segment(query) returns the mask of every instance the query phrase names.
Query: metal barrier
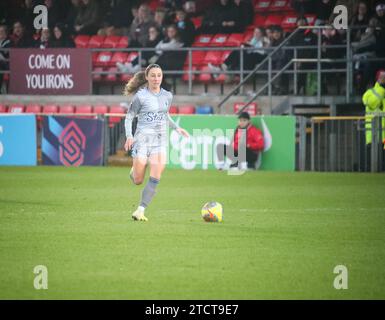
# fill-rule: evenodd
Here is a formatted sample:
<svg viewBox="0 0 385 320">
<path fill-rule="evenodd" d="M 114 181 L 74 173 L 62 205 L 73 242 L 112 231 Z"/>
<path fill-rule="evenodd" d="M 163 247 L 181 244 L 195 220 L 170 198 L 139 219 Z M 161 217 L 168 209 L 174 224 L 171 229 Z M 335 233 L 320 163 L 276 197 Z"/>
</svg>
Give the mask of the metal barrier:
<svg viewBox="0 0 385 320">
<path fill-rule="evenodd" d="M 353 172 L 376 172 L 385 171 L 385 159 L 384 142 L 382 138 L 385 128 L 382 128 L 382 122 L 385 117 L 384 113 L 377 113 L 373 118 L 371 122 L 371 129 L 365 128 L 365 117 L 313 117 L 309 119 L 302 117 L 297 117 L 297 170 L 303 171 L 308 170 L 314 171 Z M 372 136 L 372 142 L 367 145 L 365 136 L 367 130 L 371 130 Z"/>
</svg>

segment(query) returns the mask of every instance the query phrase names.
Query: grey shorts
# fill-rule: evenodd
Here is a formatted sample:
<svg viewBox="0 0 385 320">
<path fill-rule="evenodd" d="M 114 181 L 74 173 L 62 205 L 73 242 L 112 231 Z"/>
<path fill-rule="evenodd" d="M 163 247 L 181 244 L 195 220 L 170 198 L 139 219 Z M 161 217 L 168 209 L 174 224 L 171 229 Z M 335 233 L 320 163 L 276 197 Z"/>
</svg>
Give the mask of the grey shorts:
<svg viewBox="0 0 385 320">
<path fill-rule="evenodd" d="M 147 158 L 153 154 L 162 153 L 167 154 L 167 140 L 161 135 L 139 135 L 134 137 L 134 142 L 132 148 L 131 156 L 134 158 L 139 156 L 140 157 Z"/>
</svg>

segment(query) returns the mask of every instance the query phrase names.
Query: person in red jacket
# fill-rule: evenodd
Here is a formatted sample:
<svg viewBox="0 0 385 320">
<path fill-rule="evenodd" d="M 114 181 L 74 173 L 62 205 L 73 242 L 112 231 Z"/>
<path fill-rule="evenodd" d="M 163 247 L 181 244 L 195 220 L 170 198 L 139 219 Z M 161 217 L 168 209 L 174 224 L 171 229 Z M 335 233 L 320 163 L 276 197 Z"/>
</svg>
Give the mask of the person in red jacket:
<svg viewBox="0 0 385 320">
<path fill-rule="evenodd" d="M 230 167 L 239 167 L 243 168 L 247 162 L 247 168 L 255 170 L 258 157 L 264 148 L 264 137 L 262 131 L 253 125 L 250 120 L 250 115 L 246 112 L 242 112 L 238 117 L 239 120 L 238 125 L 235 131 L 233 140 L 231 145 L 218 144 L 217 149 L 217 153 L 219 161 L 223 161 L 226 154 L 233 162 Z M 240 152 L 241 148 L 245 148 L 245 152 Z M 240 159 L 245 153 L 246 159 Z M 237 158 L 239 153 L 239 159 Z"/>
</svg>

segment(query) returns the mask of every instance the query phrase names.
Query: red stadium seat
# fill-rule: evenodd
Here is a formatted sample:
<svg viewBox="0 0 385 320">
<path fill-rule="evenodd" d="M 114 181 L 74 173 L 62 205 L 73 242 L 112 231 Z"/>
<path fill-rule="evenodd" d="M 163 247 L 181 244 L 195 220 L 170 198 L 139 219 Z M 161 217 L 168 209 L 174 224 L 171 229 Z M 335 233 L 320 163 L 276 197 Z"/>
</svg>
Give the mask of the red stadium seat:
<svg viewBox="0 0 385 320">
<path fill-rule="evenodd" d="M 43 108 L 43 113 L 51 114 L 58 113 L 58 106 L 56 105 L 44 105 Z"/>
<path fill-rule="evenodd" d="M 111 66 L 116 66 L 117 61 L 118 62 L 123 63 L 127 62 L 129 55 L 127 52 L 116 52 L 114 53 L 113 54 L 110 63 Z"/>
<path fill-rule="evenodd" d="M 108 113 L 108 106 L 106 105 L 95 105 L 93 109 L 93 113 L 98 114 L 103 114 Z"/>
<path fill-rule="evenodd" d="M 95 66 L 97 62 L 98 56 L 100 52 L 93 52 L 91 53 L 92 65 Z"/>
<path fill-rule="evenodd" d="M 192 51 L 192 65 L 197 66 L 198 66 L 202 65 L 206 55 L 207 51 Z M 185 58 L 188 59 L 188 58 L 189 57 Z M 188 61 L 187 59 L 186 61 Z"/>
<path fill-rule="evenodd" d="M 7 106 L 6 105 L 0 104 L 0 113 L 6 113 L 7 111 Z"/>
<path fill-rule="evenodd" d="M 208 51 L 203 61 L 203 64 L 206 65 L 210 63 L 214 65 L 220 65 L 222 62 L 223 51 Z"/>
<path fill-rule="evenodd" d="M 227 77 L 228 78 L 226 74 L 222 73 L 218 75 L 219 76 L 214 77 L 214 82 L 217 83 L 223 84 L 227 81 Z"/>
<path fill-rule="evenodd" d="M 245 43 L 250 41 L 253 38 L 254 34 L 254 27 L 253 30 L 251 30 L 245 33 L 244 36 L 243 42 Z"/>
<path fill-rule="evenodd" d="M 226 51 L 222 51 L 222 58 L 221 56 L 222 62 L 220 63 L 223 63 L 228 57 L 231 53 L 233 51 L 227 50 Z"/>
<path fill-rule="evenodd" d="M 195 27 L 195 29 L 197 29 L 201 27 L 203 18 L 202 16 L 197 16 L 199 17 L 192 17 L 191 20 Z"/>
<path fill-rule="evenodd" d="M 204 34 L 196 37 L 194 43 L 191 45 L 194 47 L 206 47 L 210 46 L 210 43 L 213 36 L 212 35 Z"/>
<path fill-rule="evenodd" d="M 107 36 L 104 40 L 101 46 L 101 48 L 117 48 L 118 45 L 121 38 L 120 36 Z"/>
<path fill-rule="evenodd" d="M 104 77 L 104 75 L 99 73 L 96 73 L 92 74 L 92 77 L 93 81 L 100 82 Z M 97 67 L 92 70 L 95 72 L 102 72 L 105 70 L 101 67 Z"/>
<path fill-rule="evenodd" d="M 122 36 L 119 41 L 116 47 L 117 48 L 127 48 L 129 44 L 129 40 L 127 36 Z"/>
<path fill-rule="evenodd" d="M 223 47 L 227 41 L 229 35 L 225 34 L 216 34 L 211 40 L 210 42 L 210 46 L 217 47 Z"/>
<path fill-rule="evenodd" d="M 173 106 L 170 106 L 168 113 L 169 111 L 169 114 L 178 114 L 178 110 L 177 106 L 171 105 Z"/>
<path fill-rule="evenodd" d="M 244 35 L 241 33 L 232 33 L 228 38 L 225 44 L 225 46 L 232 46 L 236 47 L 240 46 L 243 42 Z"/>
<path fill-rule="evenodd" d="M 90 41 L 90 36 L 86 35 L 79 35 L 75 37 L 74 41 L 77 48 L 84 48 L 88 47 L 89 39 Z"/>
<path fill-rule="evenodd" d="M 255 116 L 257 114 L 257 110 L 258 108 L 257 103 L 254 102 L 250 104 L 249 105 L 244 111 L 249 113 L 251 117 L 252 116 Z M 242 102 L 238 102 L 234 104 L 234 113 L 238 113 L 238 111 L 247 103 Z"/>
<path fill-rule="evenodd" d="M 59 107 L 59 113 L 62 114 L 73 114 L 75 111 L 75 109 L 73 105 L 63 105 Z"/>
<path fill-rule="evenodd" d="M 180 114 L 195 114 L 195 106 L 193 105 L 182 105 L 181 107 L 180 105 L 178 109 L 179 113 Z"/>
<path fill-rule="evenodd" d="M 295 14 L 287 14 L 289 15 L 285 16 L 281 23 L 281 25 L 282 29 L 286 32 L 290 32 L 294 30 L 297 26 L 297 15 Z"/>
<path fill-rule="evenodd" d="M 105 36 L 93 35 L 90 39 L 88 43 L 88 48 L 100 48 L 102 45 L 105 39 Z"/>
<path fill-rule="evenodd" d="M 262 12 L 266 12 L 270 10 L 271 1 L 269 0 L 259 0 L 256 4 L 254 8 L 255 8 L 255 12 L 259 13 Z"/>
<path fill-rule="evenodd" d="M 254 17 L 253 24 L 254 26 L 263 27 L 265 24 L 266 17 L 259 14 L 256 14 Z"/>
<path fill-rule="evenodd" d="M 81 113 L 85 114 L 89 113 L 93 113 L 93 107 L 90 105 L 77 105 L 75 109 L 75 113 Z"/>
<path fill-rule="evenodd" d="M 79 105 L 75 107 L 75 114 L 89 114 L 93 113 L 93 107 L 90 105 Z M 94 116 L 89 116 L 85 115 L 87 116 L 81 116 L 81 118 L 94 118 Z"/>
<path fill-rule="evenodd" d="M 24 105 L 16 104 L 11 104 L 13 105 L 9 105 L 8 109 L 8 113 L 23 113 L 25 108 Z"/>
<path fill-rule="evenodd" d="M 291 11 L 290 0 L 274 0 L 270 6 L 270 11 L 275 12 L 284 12 Z"/>
<path fill-rule="evenodd" d="M 139 54 L 138 52 L 131 52 L 128 54 L 127 61 L 127 62 L 131 62 L 140 55 Z"/>
<path fill-rule="evenodd" d="M 212 80 L 212 76 L 211 69 L 206 66 L 200 69 L 201 73 L 198 76 L 198 81 L 203 83 L 206 84 L 210 83 Z"/>
<path fill-rule="evenodd" d="M 124 115 L 127 111 L 127 110 L 119 105 L 114 105 L 110 107 L 110 109 L 109 113 L 114 114 L 120 114 Z M 109 118 L 109 123 L 110 127 L 117 123 L 121 122 L 121 120 L 125 117 L 111 116 Z"/>
<path fill-rule="evenodd" d="M 117 67 L 111 67 L 106 70 L 110 73 L 106 75 L 105 80 L 108 82 L 117 82 L 118 76 L 118 72 L 117 74 L 118 70 Z"/>
<path fill-rule="evenodd" d="M 184 72 L 182 78 L 182 80 L 188 82 L 189 80 L 189 76 L 188 72 L 189 70 L 188 65 L 185 65 L 183 68 Z M 191 70 L 194 71 L 198 70 L 196 69 L 198 68 L 194 65 L 193 64 Z M 192 74 L 192 81 L 195 81 L 196 77 L 196 74 Z"/>
<path fill-rule="evenodd" d="M 105 67 L 110 65 L 112 57 L 112 53 L 107 51 L 102 51 L 104 52 L 100 52 L 95 61 L 94 65 L 100 67 Z"/>
<path fill-rule="evenodd" d="M 278 25 L 280 26 L 283 19 L 283 16 L 281 15 L 271 15 L 267 17 L 265 21 L 265 27 L 271 26 L 274 25 Z"/>
<path fill-rule="evenodd" d="M 40 113 L 42 108 L 41 107 L 40 105 L 35 104 L 31 104 L 26 106 L 25 113 L 32 113 L 37 114 L 35 113 Z"/>
</svg>

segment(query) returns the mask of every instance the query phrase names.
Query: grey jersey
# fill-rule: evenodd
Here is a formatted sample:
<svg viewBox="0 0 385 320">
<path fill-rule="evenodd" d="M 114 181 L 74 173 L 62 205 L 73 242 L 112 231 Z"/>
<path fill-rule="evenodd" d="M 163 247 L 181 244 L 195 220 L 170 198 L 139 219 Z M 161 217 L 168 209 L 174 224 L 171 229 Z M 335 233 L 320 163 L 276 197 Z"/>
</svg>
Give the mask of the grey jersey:
<svg viewBox="0 0 385 320">
<path fill-rule="evenodd" d="M 152 135 L 158 135 L 160 134 L 165 135 L 167 131 L 168 122 L 171 128 L 175 129 L 179 128 L 171 118 L 168 113 L 172 100 L 172 93 L 162 88 L 158 94 L 153 93 L 146 87 L 139 90 L 134 96 L 126 114 L 125 123 L 126 138 L 132 138 L 132 122 L 135 116 L 138 115 L 138 121 L 135 136 L 139 134 Z"/>
</svg>

